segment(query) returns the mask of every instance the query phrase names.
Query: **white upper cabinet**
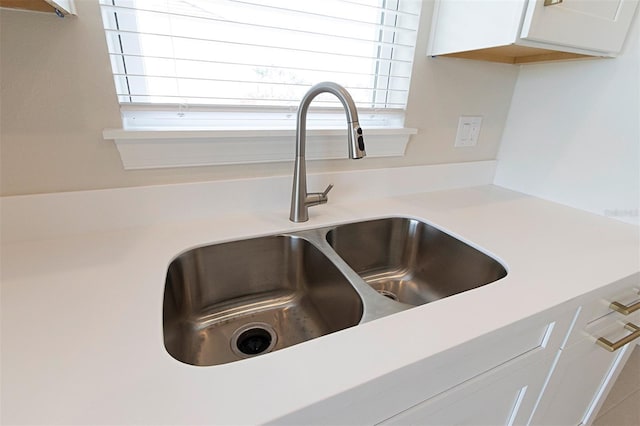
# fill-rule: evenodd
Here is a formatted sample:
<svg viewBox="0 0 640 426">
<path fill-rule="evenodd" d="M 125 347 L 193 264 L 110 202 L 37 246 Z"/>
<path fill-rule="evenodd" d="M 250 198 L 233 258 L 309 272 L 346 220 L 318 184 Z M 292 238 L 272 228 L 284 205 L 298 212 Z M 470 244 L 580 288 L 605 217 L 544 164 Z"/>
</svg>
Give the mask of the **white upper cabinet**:
<svg viewBox="0 0 640 426">
<path fill-rule="evenodd" d="M 76 15 L 76 12 L 74 0 L 0 0 L 0 8 L 6 8 L 42 12 L 55 13 L 61 16 Z"/>
<path fill-rule="evenodd" d="M 510 63 L 522 63 L 596 56 L 615 57 L 621 50 L 638 5 L 639 0 L 436 0 L 430 40 L 427 54 L 431 56 L 450 56 Z"/>
<path fill-rule="evenodd" d="M 75 7 L 74 0 L 44 0 L 48 3 L 63 14 L 66 15 L 76 15 L 76 11 Z"/>
<path fill-rule="evenodd" d="M 521 39 L 602 52 L 607 55 L 615 54 L 620 52 L 633 17 L 638 2 L 630 0 L 565 0 L 561 3 L 550 6 L 544 6 L 545 0 L 528 1 L 521 35 Z"/>
</svg>

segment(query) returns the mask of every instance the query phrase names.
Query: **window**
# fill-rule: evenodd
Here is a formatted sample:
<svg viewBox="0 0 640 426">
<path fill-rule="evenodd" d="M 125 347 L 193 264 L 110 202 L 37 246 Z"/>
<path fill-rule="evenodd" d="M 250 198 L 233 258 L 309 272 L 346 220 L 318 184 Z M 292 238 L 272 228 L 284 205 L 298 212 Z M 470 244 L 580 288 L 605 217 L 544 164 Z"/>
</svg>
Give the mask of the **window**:
<svg viewBox="0 0 640 426">
<path fill-rule="evenodd" d="M 313 84 L 323 81 L 335 81 L 349 91 L 358 107 L 362 125 L 370 127 L 401 127 L 407 101 L 421 1 L 417 0 L 100 0 L 117 95 L 121 106 L 124 129 L 186 129 L 295 128 L 295 109 L 302 97 Z M 344 127 L 344 113 L 335 96 L 322 94 L 312 102 L 309 127 Z"/>
</svg>

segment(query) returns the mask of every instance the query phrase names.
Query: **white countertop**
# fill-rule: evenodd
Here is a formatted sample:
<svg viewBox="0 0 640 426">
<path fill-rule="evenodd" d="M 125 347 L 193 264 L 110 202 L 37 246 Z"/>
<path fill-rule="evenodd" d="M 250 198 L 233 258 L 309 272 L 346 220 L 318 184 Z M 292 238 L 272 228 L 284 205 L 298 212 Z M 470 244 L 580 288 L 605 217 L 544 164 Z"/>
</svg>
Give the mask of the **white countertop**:
<svg viewBox="0 0 640 426">
<path fill-rule="evenodd" d="M 290 223 L 285 209 L 227 214 L 168 223 L 82 233 L 4 243 L 2 247 L 2 421 L 6 424 L 254 424 L 269 421 L 576 297 L 640 270 L 640 239 L 637 227 L 489 185 L 476 187 L 358 200 L 339 199 L 311 210 L 311 220 L 303 224 Z M 166 267 L 176 254 L 194 246 L 255 236 L 394 215 L 416 217 L 445 230 L 501 260 L 508 270 L 508 276 L 498 282 L 266 355 L 220 366 L 196 367 L 177 362 L 164 349 L 161 317 Z"/>
</svg>

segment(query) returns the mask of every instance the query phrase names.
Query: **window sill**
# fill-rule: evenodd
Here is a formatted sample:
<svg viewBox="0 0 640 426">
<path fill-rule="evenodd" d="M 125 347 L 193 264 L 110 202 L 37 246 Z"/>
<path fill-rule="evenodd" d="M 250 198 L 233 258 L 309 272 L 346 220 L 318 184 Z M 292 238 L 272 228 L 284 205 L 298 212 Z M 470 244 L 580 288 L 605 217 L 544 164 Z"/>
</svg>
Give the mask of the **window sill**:
<svg viewBox="0 0 640 426">
<path fill-rule="evenodd" d="M 178 167 L 276 162 L 293 161 L 295 156 L 295 129 L 212 130 L 192 131 L 162 131 L 105 129 L 102 134 L 105 139 L 114 140 L 119 152 L 125 170 Z M 369 157 L 390 157 L 403 156 L 411 135 L 416 134 L 418 129 L 397 127 L 399 128 L 376 128 L 364 129 L 366 150 Z M 346 129 L 309 129 L 307 134 L 306 159 L 311 160 L 348 158 Z"/>
</svg>

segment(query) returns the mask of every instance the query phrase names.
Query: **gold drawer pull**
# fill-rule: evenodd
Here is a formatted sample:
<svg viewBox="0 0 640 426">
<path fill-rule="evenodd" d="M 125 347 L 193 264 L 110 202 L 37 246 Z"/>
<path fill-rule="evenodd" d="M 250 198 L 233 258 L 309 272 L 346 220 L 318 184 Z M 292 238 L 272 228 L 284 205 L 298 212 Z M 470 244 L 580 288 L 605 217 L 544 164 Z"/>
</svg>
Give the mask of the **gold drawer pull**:
<svg viewBox="0 0 640 426">
<path fill-rule="evenodd" d="M 596 342 L 598 345 L 611 352 L 615 351 L 630 342 L 640 337 L 640 327 L 639 327 L 632 323 L 626 323 L 624 327 L 626 329 L 632 331 L 632 333 L 625 337 L 613 343 L 603 337 L 597 338 Z"/>
<path fill-rule="evenodd" d="M 615 301 L 611 303 L 609 307 L 613 310 L 623 314 L 628 315 L 636 311 L 640 310 L 640 301 L 637 302 L 631 305 L 625 305 L 616 301 Z"/>
</svg>

